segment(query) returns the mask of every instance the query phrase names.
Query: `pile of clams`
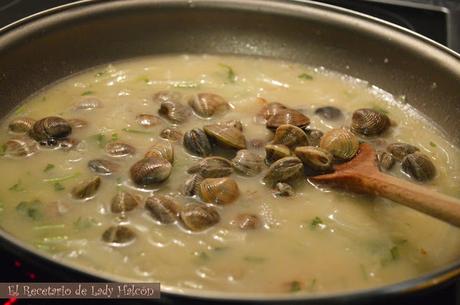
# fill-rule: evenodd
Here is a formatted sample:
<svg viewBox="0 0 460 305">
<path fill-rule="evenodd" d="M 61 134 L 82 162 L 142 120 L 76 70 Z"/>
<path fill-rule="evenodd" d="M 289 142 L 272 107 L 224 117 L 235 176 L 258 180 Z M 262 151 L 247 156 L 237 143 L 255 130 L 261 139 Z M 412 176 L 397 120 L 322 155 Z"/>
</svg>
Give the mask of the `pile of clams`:
<svg viewBox="0 0 460 305">
<path fill-rule="evenodd" d="M 104 143 L 100 157 L 90 160 L 87 165 L 91 177 L 77 182 L 70 192 L 73 199 L 86 202 L 96 196 L 104 181 L 120 171 L 122 163 L 132 161 L 129 172 L 133 186 L 149 193 L 143 196 L 119 186 L 110 203 L 109 211 L 118 217 L 127 218 L 133 211 L 141 209 L 158 225 L 176 225 L 190 232 L 198 232 L 209 229 L 221 221 L 220 211 L 228 205 L 237 204 L 242 194 L 238 182 L 247 179 L 256 179 L 272 190 L 274 197 L 294 196 L 297 182 L 309 177 L 333 171 L 335 164 L 351 160 L 358 153 L 360 142 L 372 142 L 388 133 L 392 125 L 388 115 L 369 108 L 358 109 L 352 113 L 350 126 L 345 125 L 346 115 L 337 107 L 327 106 L 316 108 L 311 114 L 323 121 L 343 123 L 341 127 L 321 130 L 310 127 L 310 118 L 302 111 L 290 108 L 280 103 L 258 99 L 263 105 L 253 120 L 265 126 L 271 135 L 271 140 L 246 139 L 244 127 L 241 121 L 220 119 L 226 113 L 232 110 L 232 105 L 223 97 L 214 93 L 204 92 L 186 96 L 179 92 L 164 90 L 153 95 L 152 100 L 157 109 L 157 115 L 141 113 L 135 117 L 137 126 L 148 129 L 159 125 L 163 127 L 146 151 L 139 152 L 137 148 L 129 144 L 116 140 Z M 12 136 L 3 146 L 3 156 L 15 158 L 29 157 L 44 149 L 62 149 L 66 152 L 80 142 L 70 137 L 73 130 L 87 126 L 88 122 L 77 118 L 66 119 L 56 116 L 37 119 L 26 117 L 17 117 L 9 123 L 8 128 Z M 382 171 L 390 171 L 398 166 L 403 174 L 418 182 L 427 182 L 435 177 L 436 169 L 429 156 L 425 155 L 414 145 L 399 142 L 387 145 L 378 151 L 378 165 Z M 185 169 L 188 176 L 179 195 L 164 194 L 153 190 L 164 185 L 173 173 L 176 149 L 180 149 L 196 161 Z M 116 225 L 106 229 L 101 237 L 103 241 L 113 246 L 124 246 L 136 240 L 136 231 L 127 225 Z M 240 230 L 253 230 L 263 226 L 261 219 L 255 214 L 239 213 L 230 223 Z M 86 98 L 75 106 L 75 111 L 91 111 L 103 107 L 103 103 L 95 98 Z M 204 123 L 200 126 L 186 130 L 182 126 L 194 117 Z"/>
</svg>

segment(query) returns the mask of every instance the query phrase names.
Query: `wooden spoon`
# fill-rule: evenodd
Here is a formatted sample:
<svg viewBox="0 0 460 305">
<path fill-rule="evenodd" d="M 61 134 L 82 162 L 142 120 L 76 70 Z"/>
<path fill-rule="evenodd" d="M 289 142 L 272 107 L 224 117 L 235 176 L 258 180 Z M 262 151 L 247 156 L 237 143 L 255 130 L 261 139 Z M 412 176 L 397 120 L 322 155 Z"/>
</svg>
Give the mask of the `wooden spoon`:
<svg viewBox="0 0 460 305">
<path fill-rule="evenodd" d="M 311 178 L 312 181 L 331 185 L 338 188 L 360 193 L 372 194 L 392 200 L 449 223 L 460 228 L 460 200 L 431 190 L 423 186 L 400 179 L 380 172 L 377 166 L 377 160 L 375 151 L 371 145 L 367 144 L 361 144 L 359 152 L 351 161 L 335 166 L 335 173 L 320 175 Z"/>
</svg>

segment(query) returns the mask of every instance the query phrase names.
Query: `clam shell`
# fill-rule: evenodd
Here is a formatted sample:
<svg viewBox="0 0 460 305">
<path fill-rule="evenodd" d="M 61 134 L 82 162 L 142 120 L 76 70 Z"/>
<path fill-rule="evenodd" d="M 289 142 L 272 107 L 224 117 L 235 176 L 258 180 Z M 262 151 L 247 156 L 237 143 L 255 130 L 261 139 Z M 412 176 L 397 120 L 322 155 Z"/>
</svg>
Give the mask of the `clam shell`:
<svg viewBox="0 0 460 305">
<path fill-rule="evenodd" d="M 295 151 L 296 156 L 302 161 L 305 167 L 310 169 L 316 172 L 324 172 L 328 171 L 332 169 L 332 165 L 333 157 L 329 152 L 323 149 L 311 146 L 302 146 L 296 148 Z"/>
<path fill-rule="evenodd" d="M 118 191 L 116 195 L 112 198 L 111 205 L 111 212 L 114 213 L 119 213 L 131 211 L 135 209 L 139 204 L 139 198 L 135 195 L 129 192 L 123 191 Z"/>
<path fill-rule="evenodd" d="M 136 151 L 136 149 L 132 146 L 128 144 L 120 142 L 113 142 L 106 144 L 105 149 L 106 153 L 110 156 L 113 157 L 124 157 L 130 155 L 134 155 Z"/>
<path fill-rule="evenodd" d="M 244 230 L 252 230 L 257 229 L 261 227 L 262 223 L 260 219 L 257 215 L 253 214 L 245 213 L 241 213 L 240 215 L 239 213 L 231 223 L 234 225 L 236 225 L 239 229 Z"/>
<path fill-rule="evenodd" d="M 257 116 L 262 123 L 264 123 L 277 113 L 282 110 L 288 109 L 287 107 L 280 103 L 276 102 L 270 102 L 263 106 L 258 113 Z"/>
<path fill-rule="evenodd" d="M 415 153 L 415 152 L 419 151 L 419 148 L 410 144 L 404 143 L 392 143 L 387 146 L 387 151 L 391 153 L 396 160 L 401 161 L 402 161 L 403 158 L 409 154 Z"/>
<path fill-rule="evenodd" d="M 163 101 L 160 105 L 158 112 L 160 116 L 166 119 L 170 122 L 174 124 L 181 124 L 185 122 L 191 114 L 191 109 L 187 106 L 180 104 L 182 103 L 171 101 Z"/>
<path fill-rule="evenodd" d="M 34 123 L 33 127 L 29 132 L 30 136 L 36 140 L 39 141 L 50 139 L 58 139 L 67 137 L 72 132 L 72 128 L 68 122 L 64 119 L 59 117 L 49 116 L 51 117 L 46 117 Z"/>
<path fill-rule="evenodd" d="M 179 215 L 180 209 L 177 203 L 173 199 L 168 196 L 158 195 L 155 195 L 148 197 L 145 203 L 145 208 L 149 211 L 151 216 L 155 219 L 161 223 L 165 224 L 169 224 L 174 222 L 178 219 Z"/>
<path fill-rule="evenodd" d="M 169 141 L 161 140 L 156 140 L 157 141 L 152 145 L 144 156 L 145 158 L 152 157 L 161 157 L 167 160 L 172 164 L 174 161 L 174 149 L 170 142 Z"/>
<path fill-rule="evenodd" d="M 118 170 L 120 166 L 116 163 L 109 160 L 101 159 L 93 159 L 88 162 L 88 168 L 94 172 L 100 175 L 110 175 L 117 171 Z"/>
<path fill-rule="evenodd" d="M 294 147 L 308 145 L 308 141 L 307 136 L 303 130 L 298 127 L 288 124 L 283 124 L 276 129 L 272 144 L 280 144 L 285 145 L 291 149 L 296 148 Z"/>
<path fill-rule="evenodd" d="M 226 100 L 222 97 L 216 94 L 208 93 L 199 93 L 194 95 L 190 98 L 188 102 L 196 114 L 201 117 L 207 118 L 212 116 L 217 113 L 222 113 L 230 109 L 230 106 Z"/>
<path fill-rule="evenodd" d="M 97 176 L 81 182 L 72 189 L 71 193 L 73 198 L 78 199 L 89 199 L 93 197 L 99 188 L 101 183 L 101 177 Z"/>
<path fill-rule="evenodd" d="M 148 157 L 150 158 L 145 158 L 137 162 L 131 167 L 130 171 L 130 175 L 132 180 L 136 185 L 143 186 L 153 186 L 167 179 L 171 173 L 172 167 L 170 162 L 163 158 L 159 157 Z"/>
<path fill-rule="evenodd" d="M 314 146 L 318 147 L 320 144 L 321 138 L 322 138 L 324 134 L 322 131 L 315 129 L 311 129 L 305 128 L 304 131 L 307 137 L 309 146 Z"/>
<path fill-rule="evenodd" d="M 274 162 L 270 167 L 263 179 L 263 181 L 271 187 L 275 185 L 279 182 L 284 182 L 299 175 L 302 171 L 303 167 L 302 161 L 296 157 L 285 157 Z"/>
<path fill-rule="evenodd" d="M 94 97 L 86 97 L 82 99 L 82 100 L 75 104 L 75 109 L 80 110 L 93 110 L 97 108 L 102 108 L 103 106 L 103 104 L 98 98 Z"/>
<path fill-rule="evenodd" d="M 204 130 L 206 134 L 210 137 L 214 139 L 219 143 L 225 146 L 238 149 L 242 149 L 246 148 L 246 140 L 243 134 L 239 129 L 235 127 L 222 125 L 218 124 L 208 125 L 204 126 Z"/>
<path fill-rule="evenodd" d="M 228 160 L 222 157 L 212 156 L 213 157 L 208 157 L 201 160 L 198 164 L 194 165 L 187 170 L 188 174 L 193 174 L 197 173 L 204 178 L 216 178 L 230 176 L 233 172 L 232 163 Z"/>
<path fill-rule="evenodd" d="M 337 129 L 333 129 L 329 131 L 321 138 L 320 145 L 321 148 L 324 149 L 330 153 L 336 158 L 340 160 L 347 160 L 351 159 L 355 156 L 358 151 L 359 147 L 359 142 L 355 135 L 349 131 L 343 128 L 339 128 Z"/>
<path fill-rule="evenodd" d="M 8 140 L 4 145 L 4 152 L 5 156 L 14 157 L 27 157 L 32 155 L 38 151 L 38 143 L 32 139 L 25 137 L 16 137 Z"/>
<path fill-rule="evenodd" d="M 274 195 L 277 197 L 289 197 L 294 195 L 295 193 L 291 185 L 288 184 L 283 182 L 277 182 L 274 189 Z"/>
<path fill-rule="evenodd" d="M 180 217 L 182 221 L 186 228 L 192 231 L 202 231 L 211 227 L 216 224 L 220 221 L 220 216 L 216 208 L 207 205 L 190 203 L 186 205 L 180 212 Z"/>
<path fill-rule="evenodd" d="M 335 121 L 343 118 L 344 116 L 341 110 L 335 107 L 331 106 L 324 106 L 326 107 L 321 107 L 316 109 L 315 112 L 315 114 L 326 120 Z"/>
<path fill-rule="evenodd" d="M 270 164 L 282 158 L 290 156 L 291 154 L 289 147 L 279 144 L 267 144 L 265 147 L 266 156 L 265 159 L 266 164 Z"/>
<path fill-rule="evenodd" d="M 169 102 L 169 101 L 173 102 L 180 103 L 182 99 L 182 95 L 180 92 L 167 90 L 163 90 L 158 92 L 154 94 L 152 98 L 153 102 L 160 104 L 160 103 L 165 102 Z"/>
<path fill-rule="evenodd" d="M 306 126 L 310 123 L 310 119 L 306 116 L 300 112 L 295 110 L 289 109 L 285 109 L 279 111 L 268 119 L 266 123 L 266 127 L 270 129 L 275 129 L 282 125 L 287 124 L 293 125 L 302 128 Z"/>
<path fill-rule="evenodd" d="M 234 169 L 239 173 L 245 176 L 256 176 L 262 171 L 263 167 L 263 158 L 257 154 L 248 150 L 244 149 L 238 151 L 235 157 L 231 161 L 231 165 L 232 163 Z"/>
<path fill-rule="evenodd" d="M 8 127 L 11 132 L 16 133 L 23 134 L 27 133 L 31 130 L 33 126 L 36 121 L 34 119 L 26 117 L 21 117 L 13 119 L 9 124 Z"/>
<path fill-rule="evenodd" d="M 183 144 L 187 151 L 192 154 L 197 156 L 204 157 L 209 156 L 212 151 L 211 145 L 207 136 L 205 132 L 199 128 L 195 128 L 186 132 L 183 139 Z"/>
<path fill-rule="evenodd" d="M 117 225 L 119 226 L 112 226 L 110 227 L 103 233 L 102 238 L 103 241 L 108 243 L 114 246 L 125 246 L 129 244 L 135 240 L 136 236 L 135 232 L 131 229 L 129 227 L 125 226 Z"/>
<path fill-rule="evenodd" d="M 378 135 L 384 132 L 389 128 L 390 124 L 390 119 L 384 114 L 374 110 L 366 108 L 356 110 L 353 114 L 352 119 L 351 130 L 356 133 L 367 136 L 371 136 Z"/>
<path fill-rule="evenodd" d="M 203 180 L 200 184 L 200 198 L 205 202 L 225 205 L 234 202 L 238 198 L 240 193 L 237 183 L 231 178 L 225 177 L 220 178 L 207 178 Z"/>
<path fill-rule="evenodd" d="M 202 182 L 204 178 L 200 175 L 199 174 L 195 174 L 185 181 L 184 186 L 182 192 L 183 195 L 188 196 L 193 196 L 199 194 L 200 183 Z"/>
<path fill-rule="evenodd" d="M 436 168 L 433 163 L 429 157 L 419 152 L 415 152 L 407 155 L 402 161 L 401 167 L 404 172 L 414 179 L 418 181 L 423 182 L 431 180 L 436 176 Z"/>
<path fill-rule="evenodd" d="M 174 142 L 181 140 L 183 136 L 183 134 L 179 131 L 173 128 L 164 128 L 160 133 L 160 137 Z"/>
<path fill-rule="evenodd" d="M 380 169 L 389 170 L 393 167 L 395 163 L 395 159 L 392 154 L 385 152 L 381 152 L 377 154 L 377 158 L 379 166 Z"/>
<path fill-rule="evenodd" d="M 148 114 L 140 114 L 136 116 L 136 122 L 141 126 L 145 128 L 148 128 L 161 124 L 161 119 L 158 117 L 154 115 Z"/>
</svg>

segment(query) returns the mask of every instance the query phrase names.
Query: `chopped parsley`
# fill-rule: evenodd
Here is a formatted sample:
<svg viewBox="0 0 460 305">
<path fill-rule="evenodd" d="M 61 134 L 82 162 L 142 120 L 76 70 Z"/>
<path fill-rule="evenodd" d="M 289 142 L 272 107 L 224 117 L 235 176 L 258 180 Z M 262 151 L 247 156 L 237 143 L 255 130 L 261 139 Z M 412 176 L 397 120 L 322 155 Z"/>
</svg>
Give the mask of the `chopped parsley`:
<svg viewBox="0 0 460 305">
<path fill-rule="evenodd" d="M 54 185 L 54 190 L 57 191 L 61 191 L 65 190 L 65 187 L 59 182 L 55 182 Z"/>
<path fill-rule="evenodd" d="M 437 146 L 434 142 L 430 141 L 430 143 L 429 143 L 431 147 L 437 147 Z"/>
<path fill-rule="evenodd" d="M 231 66 L 224 64 L 219 64 L 219 66 L 220 66 L 226 70 L 227 74 L 227 79 L 229 83 L 235 83 L 236 79 L 236 75 L 234 71 Z"/>
<path fill-rule="evenodd" d="M 301 283 L 298 281 L 293 281 L 291 282 L 290 283 L 290 292 L 297 292 L 301 290 Z"/>
<path fill-rule="evenodd" d="M 18 180 L 18 182 L 9 188 L 10 191 L 21 192 L 25 190 L 24 186 L 23 185 L 21 180 Z"/>
<path fill-rule="evenodd" d="M 313 230 L 317 228 L 319 226 L 324 224 L 324 222 L 317 216 L 311 221 L 310 226 L 310 228 Z"/>
<path fill-rule="evenodd" d="M 6 152 L 7 146 L 6 144 L 2 144 L 0 147 L 0 156 L 4 156 Z"/>
<path fill-rule="evenodd" d="M 46 164 L 48 165 L 44 168 L 43 172 L 47 172 L 55 168 L 55 165 L 53 164 Z"/>
<path fill-rule="evenodd" d="M 144 134 L 148 134 L 152 135 L 152 132 L 148 131 L 141 130 L 129 128 L 123 128 L 122 131 L 131 133 Z"/>
<path fill-rule="evenodd" d="M 79 172 L 76 172 L 74 173 L 66 176 L 60 177 L 46 179 L 43 179 L 43 182 L 48 182 L 53 183 L 60 182 L 75 178 L 79 176 L 80 174 Z"/>
<path fill-rule="evenodd" d="M 93 91 L 86 91 L 82 93 L 81 96 L 85 96 L 92 95 L 96 92 Z"/>
<path fill-rule="evenodd" d="M 313 77 L 310 75 L 306 73 L 301 73 L 303 74 L 298 75 L 298 78 L 304 80 L 313 80 Z"/>
<path fill-rule="evenodd" d="M 42 205 L 41 201 L 37 200 L 32 200 L 34 201 L 23 201 L 19 203 L 16 207 L 16 211 L 20 214 L 21 214 L 30 218 L 33 220 L 38 220 L 42 219 L 43 215 L 41 210 L 42 206 Z"/>
<path fill-rule="evenodd" d="M 79 230 L 87 229 L 98 224 L 98 222 L 94 219 L 90 217 L 87 218 L 83 217 L 79 217 L 73 224 L 76 229 Z"/>
<path fill-rule="evenodd" d="M 393 246 L 390 250 L 390 252 L 392 260 L 396 260 L 399 259 L 400 255 L 398 246 Z"/>
</svg>

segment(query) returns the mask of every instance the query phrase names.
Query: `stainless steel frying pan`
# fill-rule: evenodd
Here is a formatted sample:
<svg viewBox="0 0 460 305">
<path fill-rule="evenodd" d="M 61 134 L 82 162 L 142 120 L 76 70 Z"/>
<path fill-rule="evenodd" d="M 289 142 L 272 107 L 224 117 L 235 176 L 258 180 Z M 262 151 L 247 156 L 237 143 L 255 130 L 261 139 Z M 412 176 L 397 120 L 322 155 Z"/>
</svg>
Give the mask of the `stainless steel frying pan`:
<svg viewBox="0 0 460 305">
<path fill-rule="evenodd" d="M 70 74 L 101 64 L 137 56 L 168 53 L 192 53 L 237 54 L 271 57 L 320 66 L 366 80 L 395 95 L 404 95 L 406 101 L 435 121 L 445 132 L 447 138 L 460 146 L 460 55 L 426 38 L 378 19 L 320 3 L 304 1 L 223 0 L 219 1 L 195 0 L 191 1 L 171 0 L 146 1 L 140 0 L 98 1 L 83 1 L 49 10 L 18 21 L 0 30 L 0 114 L 5 115 L 32 93 Z M 202 300 L 241 300 L 282 302 L 337 303 L 375 300 L 427 288 L 457 277 L 460 273 L 460 260 L 435 272 L 412 280 L 376 289 L 324 295 L 244 295 L 185 290 L 163 286 L 164 300 L 188 297 Z M 0 251 L 10 250 L 52 270 L 57 270 L 69 280 L 92 279 L 118 280 L 110 275 L 53 261 L 50 257 L 0 230 Z"/>
</svg>

